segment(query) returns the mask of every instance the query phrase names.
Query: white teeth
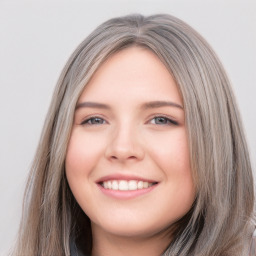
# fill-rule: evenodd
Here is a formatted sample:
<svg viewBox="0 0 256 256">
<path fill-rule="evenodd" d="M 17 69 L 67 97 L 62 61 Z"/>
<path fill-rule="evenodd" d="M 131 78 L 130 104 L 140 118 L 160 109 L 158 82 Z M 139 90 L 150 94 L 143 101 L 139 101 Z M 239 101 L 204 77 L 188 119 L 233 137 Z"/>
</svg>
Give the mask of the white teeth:
<svg viewBox="0 0 256 256">
<path fill-rule="evenodd" d="M 112 182 L 110 181 L 108 181 L 106 182 L 109 189 L 113 188 L 112 187 Z"/>
<path fill-rule="evenodd" d="M 143 188 L 148 188 L 149 184 L 148 182 L 143 182 Z"/>
<path fill-rule="evenodd" d="M 143 181 L 139 181 L 137 187 L 138 185 L 138 189 L 142 189 L 143 187 Z"/>
<path fill-rule="evenodd" d="M 119 190 L 122 191 L 134 190 L 143 189 L 147 188 L 153 185 L 153 183 L 142 181 L 131 180 L 127 181 L 128 180 L 113 180 L 111 181 L 104 181 L 102 185 L 105 189 Z"/>
<path fill-rule="evenodd" d="M 115 180 L 112 182 L 112 187 L 111 185 L 112 190 L 118 190 L 119 188 L 118 182 Z"/>
<path fill-rule="evenodd" d="M 124 180 L 120 180 L 122 181 L 119 181 L 119 190 L 128 190 L 129 189 L 128 184 L 128 182 Z"/>
<path fill-rule="evenodd" d="M 138 188 L 137 182 L 138 184 L 138 182 L 134 180 L 130 180 L 128 183 L 129 190 L 137 190 Z"/>
</svg>

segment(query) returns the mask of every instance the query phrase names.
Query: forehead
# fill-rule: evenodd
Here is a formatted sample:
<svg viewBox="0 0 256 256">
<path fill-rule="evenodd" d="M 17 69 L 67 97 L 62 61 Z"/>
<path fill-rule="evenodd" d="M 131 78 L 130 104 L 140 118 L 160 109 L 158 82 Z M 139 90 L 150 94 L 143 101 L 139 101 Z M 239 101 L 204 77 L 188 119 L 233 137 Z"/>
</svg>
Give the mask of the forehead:
<svg viewBox="0 0 256 256">
<path fill-rule="evenodd" d="M 91 100 L 98 100 L 99 98 L 112 100 L 110 99 L 116 96 L 126 98 L 130 97 L 135 99 L 138 98 L 146 100 L 148 96 L 151 100 L 170 100 L 170 95 L 173 101 L 182 102 L 181 97 L 174 79 L 165 66 L 155 54 L 146 48 L 136 47 L 131 47 L 122 50 L 112 55 L 100 66 L 84 89 L 79 100 L 85 100 L 88 98 Z"/>
</svg>

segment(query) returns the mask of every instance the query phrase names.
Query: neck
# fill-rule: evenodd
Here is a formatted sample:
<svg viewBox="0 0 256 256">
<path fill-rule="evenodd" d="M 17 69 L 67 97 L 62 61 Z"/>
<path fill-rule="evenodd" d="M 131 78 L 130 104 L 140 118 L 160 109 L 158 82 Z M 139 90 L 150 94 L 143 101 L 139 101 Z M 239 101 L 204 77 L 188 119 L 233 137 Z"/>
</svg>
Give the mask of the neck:
<svg viewBox="0 0 256 256">
<path fill-rule="evenodd" d="M 104 232 L 97 232 L 97 228 L 93 230 L 93 241 L 92 256 L 131 256 L 129 255 L 138 256 L 144 255 L 151 256 L 161 256 L 167 248 L 171 241 L 170 233 L 167 230 L 165 234 L 161 233 L 153 235 L 149 237 L 131 236 L 133 237 L 122 236 L 118 236 Z"/>
</svg>

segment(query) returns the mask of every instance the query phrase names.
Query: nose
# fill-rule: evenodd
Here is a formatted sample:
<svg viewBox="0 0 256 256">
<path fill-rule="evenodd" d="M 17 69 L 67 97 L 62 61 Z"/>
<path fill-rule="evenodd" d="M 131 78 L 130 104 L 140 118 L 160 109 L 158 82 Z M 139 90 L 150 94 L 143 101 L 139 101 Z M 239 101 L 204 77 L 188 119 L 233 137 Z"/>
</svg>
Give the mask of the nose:
<svg viewBox="0 0 256 256">
<path fill-rule="evenodd" d="M 126 127 L 120 127 L 115 130 L 110 137 L 108 145 L 106 149 L 106 158 L 112 161 L 122 162 L 123 163 L 127 161 L 139 161 L 143 159 L 145 154 L 141 140 L 139 131 L 134 127 L 130 127 L 124 126 Z"/>
</svg>

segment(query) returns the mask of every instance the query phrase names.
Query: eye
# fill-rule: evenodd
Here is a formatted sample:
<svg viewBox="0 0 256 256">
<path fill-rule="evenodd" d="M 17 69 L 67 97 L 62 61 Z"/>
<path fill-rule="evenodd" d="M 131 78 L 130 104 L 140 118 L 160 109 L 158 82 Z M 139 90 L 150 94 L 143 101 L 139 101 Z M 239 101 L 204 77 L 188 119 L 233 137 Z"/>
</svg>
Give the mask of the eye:
<svg viewBox="0 0 256 256">
<path fill-rule="evenodd" d="M 105 124 L 106 122 L 105 120 L 99 117 L 91 117 L 87 119 L 82 122 L 81 125 L 98 125 Z"/>
<path fill-rule="evenodd" d="M 153 119 L 151 119 L 150 123 L 158 125 L 178 125 L 178 122 L 166 117 L 162 116 L 158 116 L 154 117 Z"/>
</svg>

